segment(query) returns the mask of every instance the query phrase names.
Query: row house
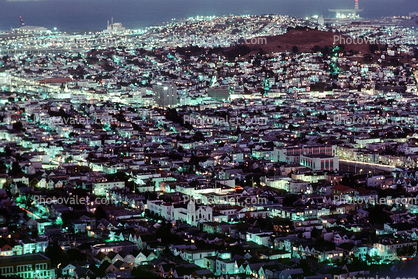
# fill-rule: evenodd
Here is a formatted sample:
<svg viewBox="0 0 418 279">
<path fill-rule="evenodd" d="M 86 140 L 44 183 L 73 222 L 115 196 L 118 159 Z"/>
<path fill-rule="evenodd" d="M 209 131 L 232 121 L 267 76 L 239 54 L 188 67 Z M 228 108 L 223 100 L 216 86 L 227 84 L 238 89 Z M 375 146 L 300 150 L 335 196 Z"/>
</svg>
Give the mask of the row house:
<svg viewBox="0 0 418 279">
<path fill-rule="evenodd" d="M 377 256 L 381 257 L 382 260 L 388 260 L 393 261 L 398 259 L 398 253 L 399 249 L 411 247 L 416 251 L 417 251 L 417 244 L 415 241 L 400 239 L 389 238 L 391 239 L 384 239 L 378 242 L 373 244 L 373 248 L 369 252 L 370 256 Z"/>
<path fill-rule="evenodd" d="M 302 156 L 306 156 L 310 155 L 314 156 L 325 155 L 332 157 L 336 155 L 336 145 L 315 145 L 311 146 L 308 145 L 304 146 L 296 146 L 281 148 L 276 148 L 278 153 L 278 162 L 285 162 L 289 164 L 300 164 Z"/>
<path fill-rule="evenodd" d="M 315 219 L 319 218 L 323 216 L 329 216 L 331 213 L 330 208 L 323 206 L 316 206 L 298 207 L 294 207 L 276 206 L 271 209 L 272 216 L 276 217 L 285 218 L 292 220 L 296 220 Z"/>
<path fill-rule="evenodd" d="M 117 253 L 112 251 L 107 253 L 100 252 L 95 255 L 94 259 L 98 264 L 102 264 L 105 260 L 114 265 L 119 262 L 126 264 L 129 270 L 136 266 L 146 264 L 157 258 L 157 255 L 153 251 L 149 250 L 145 250 L 141 251 L 134 250 L 131 252 L 129 252 L 122 250 Z"/>
<path fill-rule="evenodd" d="M 147 200 L 147 208 L 149 211 L 170 221 L 174 220 L 179 221 L 183 221 L 193 226 L 197 226 L 198 223 L 203 222 L 213 222 L 213 211 L 212 207 L 208 206 L 199 206 L 192 200 L 185 204 L 172 204 L 160 201 L 159 200 L 153 201 Z"/>
</svg>

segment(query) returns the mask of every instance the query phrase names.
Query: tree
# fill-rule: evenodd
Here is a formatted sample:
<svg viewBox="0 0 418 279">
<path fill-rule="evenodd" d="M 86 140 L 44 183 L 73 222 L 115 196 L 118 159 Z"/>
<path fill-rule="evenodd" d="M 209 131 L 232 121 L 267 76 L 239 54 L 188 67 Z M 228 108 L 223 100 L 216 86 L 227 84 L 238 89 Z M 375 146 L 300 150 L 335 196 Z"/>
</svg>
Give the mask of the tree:
<svg viewBox="0 0 418 279">
<path fill-rule="evenodd" d="M 311 237 L 314 238 L 319 238 L 317 237 L 321 236 L 321 231 L 319 230 L 315 227 L 314 227 L 311 232 Z"/>
<path fill-rule="evenodd" d="M 146 201 L 147 200 L 156 200 L 158 196 L 156 192 L 148 192 L 148 191 L 144 193 Z"/>
<path fill-rule="evenodd" d="M 172 224 L 169 222 L 167 222 L 163 221 L 160 226 L 155 233 L 157 238 L 160 238 L 162 243 L 179 244 L 183 243 L 183 242 L 176 234 L 172 234 L 171 232 Z"/>
<path fill-rule="evenodd" d="M 368 218 L 367 218 L 371 224 L 379 224 L 383 225 L 384 224 L 392 221 L 388 214 L 384 209 L 385 209 L 385 206 L 383 205 L 376 205 L 374 206 L 367 209 L 369 210 L 367 210 L 369 213 Z"/>
<path fill-rule="evenodd" d="M 90 152 L 87 157 L 87 160 L 90 161 L 94 159 L 95 157 L 94 153 L 92 152 Z"/>
<path fill-rule="evenodd" d="M 11 172 L 10 170 L 10 174 L 13 176 L 16 176 L 22 174 L 23 174 L 23 172 L 21 168 L 19 163 L 17 162 L 13 162 Z"/>
<path fill-rule="evenodd" d="M 377 44 L 370 44 L 369 47 L 370 52 L 373 53 L 374 53 L 379 49 Z"/>
<path fill-rule="evenodd" d="M 193 139 L 195 141 L 204 141 L 205 139 L 202 133 L 203 132 L 198 131 L 194 134 Z"/>
<path fill-rule="evenodd" d="M 396 252 L 398 257 L 407 256 L 412 256 L 415 252 L 415 248 L 412 246 L 404 246 L 406 247 L 398 248 L 397 247 Z"/>
<path fill-rule="evenodd" d="M 290 195 L 286 196 L 283 200 L 283 206 L 293 206 L 294 204 L 298 199 L 299 198 L 295 195 Z"/>
<path fill-rule="evenodd" d="M 8 146 L 7 145 L 4 149 L 4 150 L 6 156 L 10 156 L 12 153 L 11 148 Z"/>
<path fill-rule="evenodd" d="M 94 213 L 94 218 L 95 216 L 96 220 L 105 219 L 107 219 L 107 215 L 105 211 L 101 205 L 99 205 L 96 209 Z"/>
<path fill-rule="evenodd" d="M 189 187 L 195 187 L 199 186 L 199 181 L 198 180 L 194 180 L 192 181 L 191 181 L 189 185 L 191 186 Z"/>
<path fill-rule="evenodd" d="M 67 254 L 69 261 L 73 262 L 76 261 L 85 261 L 86 259 L 86 254 L 81 252 L 79 249 L 69 249 L 68 251 L 67 249 Z"/>
<path fill-rule="evenodd" d="M 6 173 L 7 171 L 7 167 L 3 161 L 1 159 L 0 162 L 0 173 Z"/>
<path fill-rule="evenodd" d="M 316 45 L 312 48 L 312 51 L 315 53 L 322 51 L 321 50 L 320 46 Z"/>
<path fill-rule="evenodd" d="M 300 262 L 299 267 L 303 269 L 304 275 L 311 275 L 315 274 L 312 270 L 313 266 L 309 265 L 309 264 L 306 259 L 301 259 Z"/>
<path fill-rule="evenodd" d="M 25 200 L 25 207 L 26 209 L 30 208 L 33 202 L 34 201 L 30 198 L 28 196 Z"/>
<path fill-rule="evenodd" d="M 137 266 L 139 267 L 134 267 L 131 272 L 131 276 L 133 276 L 135 278 L 158 278 L 155 274 L 150 272 L 146 270 L 145 271 L 145 267 Z"/>
<path fill-rule="evenodd" d="M 363 57 L 363 61 L 366 62 L 372 61 L 373 59 L 372 55 L 368 53 L 366 53 Z"/>
<path fill-rule="evenodd" d="M 22 131 L 23 129 L 23 124 L 19 121 L 13 124 L 13 129 L 17 131 Z"/>
<path fill-rule="evenodd" d="M 34 227 L 29 231 L 31 232 L 31 236 L 34 237 L 38 237 L 38 231 L 36 227 Z"/>
<path fill-rule="evenodd" d="M 348 175 L 350 176 L 346 176 L 346 175 L 342 178 L 341 183 L 343 185 L 350 187 L 354 187 L 356 183 L 355 178 L 353 175 L 353 174 Z"/>
<path fill-rule="evenodd" d="M 106 261 L 103 261 L 101 265 L 97 268 L 95 265 L 91 265 L 91 268 L 90 268 L 96 276 L 101 277 L 105 277 L 106 273 L 106 269 L 108 268 L 111 263 L 109 261 L 105 260 Z"/>
<path fill-rule="evenodd" d="M 51 259 L 51 262 L 55 265 L 62 262 L 67 261 L 68 259 L 63 249 L 59 246 L 57 242 L 56 241 L 52 244 L 51 244 L 46 248 L 45 253 L 46 256 Z"/>
<path fill-rule="evenodd" d="M 323 251 L 334 250 L 335 248 L 335 243 L 330 241 L 324 240 L 323 238 L 319 238 L 315 243 L 314 247 L 316 250 Z"/>
</svg>

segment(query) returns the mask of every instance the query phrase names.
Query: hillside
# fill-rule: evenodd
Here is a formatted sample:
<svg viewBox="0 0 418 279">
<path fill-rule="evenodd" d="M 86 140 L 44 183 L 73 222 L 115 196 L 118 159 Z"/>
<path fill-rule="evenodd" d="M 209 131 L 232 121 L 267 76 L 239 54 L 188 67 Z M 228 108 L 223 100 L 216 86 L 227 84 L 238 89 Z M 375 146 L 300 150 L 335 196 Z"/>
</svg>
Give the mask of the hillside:
<svg viewBox="0 0 418 279">
<path fill-rule="evenodd" d="M 291 51 L 295 45 L 298 49 L 298 52 L 312 52 L 315 46 L 322 48 L 326 46 L 331 47 L 334 43 L 334 36 L 339 36 L 341 35 L 329 32 L 306 28 L 290 29 L 287 33 L 281 35 L 262 37 L 255 39 L 247 40 L 247 43 L 243 43 L 251 49 L 251 54 L 258 52 L 261 48 L 265 53 L 278 52 Z M 362 43 L 364 44 L 345 44 L 345 50 L 351 50 L 355 52 L 359 52 L 361 54 L 370 53 L 368 44 Z M 342 38 L 346 39 L 351 38 L 348 36 L 341 36 Z M 251 44 L 256 41 L 259 44 Z M 336 44 L 337 45 L 339 44 L 338 40 Z"/>
</svg>

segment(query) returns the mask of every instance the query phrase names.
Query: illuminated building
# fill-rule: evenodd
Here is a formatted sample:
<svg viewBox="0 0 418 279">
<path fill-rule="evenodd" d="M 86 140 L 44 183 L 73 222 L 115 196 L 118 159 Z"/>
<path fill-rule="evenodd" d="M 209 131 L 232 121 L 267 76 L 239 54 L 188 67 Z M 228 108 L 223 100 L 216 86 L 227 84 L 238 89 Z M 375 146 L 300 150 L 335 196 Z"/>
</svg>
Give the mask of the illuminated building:
<svg viewBox="0 0 418 279">
<path fill-rule="evenodd" d="M 359 17 L 358 13 L 363 11 L 364 10 L 359 8 L 358 0 L 356 0 L 354 9 L 329 9 L 330 12 L 336 13 L 336 18 L 343 19 L 352 19 L 359 18 Z"/>
<path fill-rule="evenodd" d="M 18 276 L 22 278 L 48 278 L 55 277 L 55 270 L 51 266 L 51 260 L 47 257 L 41 254 L 31 254 L 27 255 L 23 255 L 13 256 L 3 258 L 0 262 L 0 273 L 2 277 Z"/>
<path fill-rule="evenodd" d="M 225 86 L 221 87 L 217 87 L 209 88 L 208 91 L 208 96 L 216 100 L 227 100 L 229 97 L 229 88 L 228 86 Z"/>
<path fill-rule="evenodd" d="M 154 98 L 155 101 L 158 106 L 165 107 L 173 106 L 177 104 L 178 103 L 177 94 L 177 88 L 174 84 L 170 83 L 158 83 L 153 86 Z"/>
</svg>

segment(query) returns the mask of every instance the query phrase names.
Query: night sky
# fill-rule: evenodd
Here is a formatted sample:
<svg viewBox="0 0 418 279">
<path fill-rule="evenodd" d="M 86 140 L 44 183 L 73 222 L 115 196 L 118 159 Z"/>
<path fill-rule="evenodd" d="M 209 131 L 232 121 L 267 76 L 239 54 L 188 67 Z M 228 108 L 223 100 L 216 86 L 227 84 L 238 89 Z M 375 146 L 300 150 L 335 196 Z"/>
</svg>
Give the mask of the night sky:
<svg viewBox="0 0 418 279">
<path fill-rule="evenodd" d="M 62 30 L 77 29 L 103 30 L 106 26 L 106 22 L 112 15 L 116 22 L 120 22 L 129 28 L 139 28 L 162 22 L 169 21 L 173 18 L 181 18 L 199 15 L 209 16 L 213 15 L 220 16 L 228 14 L 286 14 L 299 17 L 311 16 L 315 14 L 329 16 L 328 8 L 354 8 L 354 0 L 240 0 L 107 0 L 43 0 L 39 1 L 0 2 L 0 29 L 4 30 L 19 26 L 18 16 L 23 15 L 26 25 L 44 26 L 48 28 L 57 27 Z M 418 0 L 360 0 L 360 8 L 364 8 L 363 17 L 377 17 L 393 15 L 407 15 L 411 12 L 418 12 Z"/>
</svg>

